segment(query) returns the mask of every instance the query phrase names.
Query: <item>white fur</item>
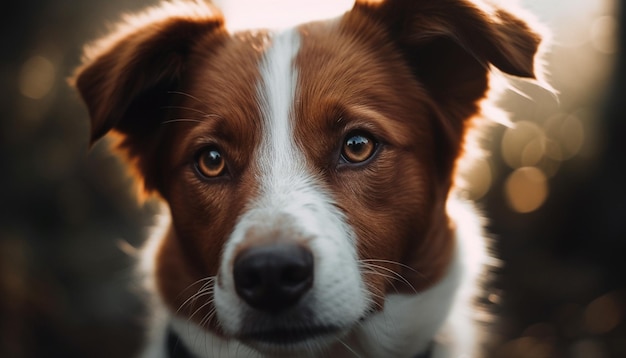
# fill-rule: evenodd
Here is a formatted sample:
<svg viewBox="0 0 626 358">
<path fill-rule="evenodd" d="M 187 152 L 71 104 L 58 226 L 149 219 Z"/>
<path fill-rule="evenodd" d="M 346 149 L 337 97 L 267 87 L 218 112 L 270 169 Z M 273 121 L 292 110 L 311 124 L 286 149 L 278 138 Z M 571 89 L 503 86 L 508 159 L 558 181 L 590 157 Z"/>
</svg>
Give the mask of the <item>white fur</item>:
<svg viewBox="0 0 626 358">
<path fill-rule="evenodd" d="M 300 305 L 314 312 L 312 320 L 320 325 L 350 326 L 365 314 L 369 298 L 359 270 L 353 232 L 331 200 L 316 183 L 317 179 L 307 169 L 303 153 L 297 147 L 294 140 L 292 110 L 297 87 L 297 72 L 293 62 L 299 48 L 299 33 L 294 29 L 277 34 L 261 65 L 261 82 L 258 89 L 264 122 L 263 138 L 256 155 L 256 163 L 261 194 L 249 204 L 250 209 L 241 217 L 225 247 L 220 272 L 222 285 L 215 288 L 215 301 L 218 317 L 225 331 L 232 334 L 239 333 L 246 313 L 252 310 L 236 295 L 232 273 L 233 254 L 238 246 L 246 242 L 248 231 L 258 232 L 268 227 L 290 229 L 288 233 L 306 240 L 315 260 L 314 284 L 312 289 L 304 296 Z M 310 345 L 322 344 L 322 340 L 305 343 Z"/>
</svg>

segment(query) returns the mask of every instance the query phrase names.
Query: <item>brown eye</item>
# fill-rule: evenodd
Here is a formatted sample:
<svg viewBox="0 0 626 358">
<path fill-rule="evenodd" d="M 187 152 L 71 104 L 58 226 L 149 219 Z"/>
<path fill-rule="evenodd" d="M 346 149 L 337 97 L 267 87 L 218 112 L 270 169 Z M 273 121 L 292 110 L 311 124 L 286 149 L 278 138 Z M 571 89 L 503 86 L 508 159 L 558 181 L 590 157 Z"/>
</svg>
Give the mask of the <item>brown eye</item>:
<svg viewBox="0 0 626 358">
<path fill-rule="evenodd" d="M 198 170 L 204 177 L 211 178 L 218 177 L 224 172 L 225 168 L 225 161 L 219 149 L 213 147 L 209 147 L 199 152 L 196 158 L 196 165 Z"/>
<path fill-rule="evenodd" d="M 356 134 L 349 134 L 344 141 L 342 151 L 342 156 L 347 162 L 357 164 L 365 161 L 373 155 L 376 149 L 376 142 L 369 134 L 358 133 Z"/>
</svg>

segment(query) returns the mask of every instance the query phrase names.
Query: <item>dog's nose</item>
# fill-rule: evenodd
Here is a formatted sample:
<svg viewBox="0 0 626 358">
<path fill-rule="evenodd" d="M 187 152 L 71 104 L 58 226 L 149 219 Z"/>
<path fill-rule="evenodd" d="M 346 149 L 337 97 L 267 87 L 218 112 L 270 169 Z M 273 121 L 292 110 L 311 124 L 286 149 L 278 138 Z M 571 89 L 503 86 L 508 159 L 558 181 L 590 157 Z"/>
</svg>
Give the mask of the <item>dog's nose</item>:
<svg viewBox="0 0 626 358">
<path fill-rule="evenodd" d="M 234 280 L 237 294 L 251 306 L 260 310 L 272 313 L 276 313 L 292 306 L 311 288 L 313 281 L 313 256 L 310 250 L 296 244 L 276 243 L 265 245 L 255 246 L 245 249 L 236 256 L 234 263 Z"/>
</svg>

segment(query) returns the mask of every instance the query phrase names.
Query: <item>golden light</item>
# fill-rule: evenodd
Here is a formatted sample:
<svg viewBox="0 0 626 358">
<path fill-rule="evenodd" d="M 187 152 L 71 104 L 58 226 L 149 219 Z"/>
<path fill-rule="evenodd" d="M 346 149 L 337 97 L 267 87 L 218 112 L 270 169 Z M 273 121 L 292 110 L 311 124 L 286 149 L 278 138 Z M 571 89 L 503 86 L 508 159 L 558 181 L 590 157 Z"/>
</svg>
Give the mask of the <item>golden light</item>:
<svg viewBox="0 0 626 358">
<path fill-rule="evenodd" d="M 584 127 L 581 121 L 575 116 L 571 114 L 565 114 L 561 113 L 551 117 L 545 122 L 544 127 L 548 136 L 559 144 L 559 149 L 551 148 L 550 155 L 557 160 L 566 160 L 571 158 L 577 154 L 584 143 L 585 133 Z M 557 158 L 557 152 L 560 157 Z"/>
<path fill-rule="evenodd" d="M 291 0 L 241 0 L 235 1 L 219 0 L 214 2 L 223 12 L 225 16 L 227 28 L 233 32 L 244 29 L 258 29 L 262 28 L 279 29 L 291 27 L 297 24 L 310 21 L 330 18 L 338 16 L 351 8 L 354 4 L 354 0 L 302 0 L 295 1 Z"/>
<path fill-rule="evenodd" d="M 541 339 L 553 338 L 557 335 L 556 328 L 552 324 L 545 322 L 539 322 L 529 326 L 523 331 L 522 336 L 526 336 L 535 337 Z"/>
<path fill-rule="evenodd" d="M 561 146 L 558 142 L 552 139 L 548 139 L 546 142 L 546 146 L 545 155 L 549 158 L 559 162 L 562 161 L 564 156 L 562 151 Z"/>
<path fill-rule="evenodd" d="M 585 310 L 584 315 L 584 321 L 586 329 L 593 334 L 603 334 L 609 332 L 619 325 L 624 317 L 625 306 L 621 300 L 620 295 L 616 293 L 608 293 L 592 301 Z"/>
<path fill-rule="evenodd" d="M 592 339 L 586 339 L 578 342 L 573 345 L 571 349 L 571 353 L 570 357 L 575 358 L 609 358 L 609 356 L 606 352 L 606 349 L 601 341 Z"/>
<path fill-rule="evenodd" d="M 464 183 L 467 188 L 469 194 L 469 198 L 473 200 L 477 200 L 483 197 L 489 190 L 491 186 L 493 178 L 492 170 L 489 161 L 484 158 L 478 158 L 473 162 L 471 167 L 464 170 L 463 176 Z"/>
<path fill-rule="evenodd" d="M 544 132 L 539 126 L 532 122 L 528 121 L 519 121 L 507 129 L 502 138 L 501 146 L 502 156 L 506 164 L 513 168 L 517 168 L 536 165 L 542 158 L 545 152 L 545 144 L 546 140 Z"/>
<path fill-rule="evenodd" d="M 535 167 L 522 167 L 510 174 L 505 183 L 505 196 L 510 207 L 515 211 L 521 213 L 529 213 L 539 208 L 545 201 L 548 195 L 547 179 L 544 173 L 539 169 Z"/>
<path fill-rule="evenodd" d="M 495 357 L 500 358 L 548 358 L 552 357 L 554 348 L 547 342 L 545 342 L 538 338 L 526 336 L 515 339 L 505 343 L 498 348 L 495 353 Z"/>
<path fill-rule="evenodd" d="M 616 36 L 615 36 L 617 25 L 615 18 L 612 16 L 602 16 L 595 19 L 592 23 L 589 36 L 592 46 L 599 52 L 607 54 L 613 54 L 616 50 Z"/>
<path fill-rule="evenodd" d="M 533 139 L 529 140 L 527 144 L 524 147 L 521 153 L 521 160 L 520 162 L 522 166 L 530 166 L 535 165 L 540 162 L 543 157 L 545 153 L 546 141 L 544 134 L 539 134 Z"/>
<path fill-rule="evenodd" d="M 40 99 L 46 96 L 51 90 L 54 84 L 56 77 L 56 69 L 52 62 L 45 57 L 37 55 L 30 58 L 23 64 L 19 75 L 18 84 L 20 92 L 23 96 L 33 99 Z"/>
</svg>

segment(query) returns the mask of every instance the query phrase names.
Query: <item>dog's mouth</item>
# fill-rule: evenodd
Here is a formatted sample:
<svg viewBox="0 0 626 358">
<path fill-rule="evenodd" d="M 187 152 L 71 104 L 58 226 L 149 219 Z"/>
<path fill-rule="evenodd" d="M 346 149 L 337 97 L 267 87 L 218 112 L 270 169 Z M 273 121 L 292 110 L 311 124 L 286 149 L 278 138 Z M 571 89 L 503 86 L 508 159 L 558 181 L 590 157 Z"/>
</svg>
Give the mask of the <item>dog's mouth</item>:
<svg viewBox="0 0 626 358">
<path fill-rule="evenodd" d="M 241 341 L 253 346 L 260 347 L 266 349 L 296 349 L 310 341 L 331 340 L 335 337 L 341 334 L 344 330 L 337 326 L 327 325 L 323 326 L 285 327 L 257 330 L 250 330 L 241 334 L 239 338 Z"/>
<path fill-rule="evenodd" d="M 248 326 L 244 325 L 239 333 L 235 335 L 237 339 L 243 343 L 260 351 L 270 353 L 290 352 L 297 351 L 301 349 L 310 349 L 311 345 L 320 347 L 324 346 L 331 345 L 339 339 L 347 334 L 355 325 L 363 322 L 373 314 L 376 310 L 370 309 L 355 322 L 343 324 L 331 324 L 319 322 L 314 322 L 302 320 L 302 317 L 293 316 L 288 318 L 284 316 L 280 321 L 262 320 L 255 320 L 256 317 L 247 317 Z"/>
</svg>

